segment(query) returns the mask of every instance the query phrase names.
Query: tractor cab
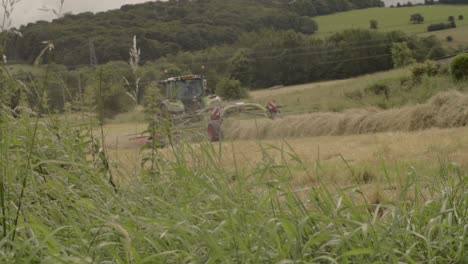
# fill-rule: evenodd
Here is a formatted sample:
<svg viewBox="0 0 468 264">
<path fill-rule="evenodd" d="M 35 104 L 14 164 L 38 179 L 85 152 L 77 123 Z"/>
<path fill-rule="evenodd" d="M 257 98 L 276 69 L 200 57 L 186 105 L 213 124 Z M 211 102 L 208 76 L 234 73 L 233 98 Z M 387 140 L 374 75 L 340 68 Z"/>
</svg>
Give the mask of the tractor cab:
<svg viewBox="0 0 468 264">
<path fill-rule="evenodd" d="M 209 109 L 212 104 L 220 101 L 221 99 L 215 95 L 207 96 L 207 83 L 205 78 L 200 75 L 187 75 L 183 76 L 173 77 L 160 82 L 161 86 L 161 91 L 165 98 L 160 107 L 172 114 L 193 113 L 208 107 Z"/>
<path fill-rule="evenodd" d="M 185 101 L 189 101 L 203 97 L 205 93 L 206 87 L 206 81 L 201 76 L 195 75 L 187 75 L 189 76 L 174 77 L 166 80 L 162 82 L 165 84 L 165 93 L 168 99 Z"/>
</svg>

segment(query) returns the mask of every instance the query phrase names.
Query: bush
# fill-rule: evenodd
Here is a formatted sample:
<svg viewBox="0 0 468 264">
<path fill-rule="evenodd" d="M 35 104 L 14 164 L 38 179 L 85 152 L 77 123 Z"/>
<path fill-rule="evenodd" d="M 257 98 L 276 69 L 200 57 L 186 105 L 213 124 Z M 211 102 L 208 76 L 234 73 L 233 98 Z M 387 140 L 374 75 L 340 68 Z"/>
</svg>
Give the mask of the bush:
<svg viewBox="0 0 468 264">
<path fill-rule="evenodd" d="M 452 60 L 451 65 L 451 73 L 454 79 L 458 81 L 466 80 L 468 76 L 468 54 L 462 54 L 457 56 Z"/>
<path fill-rule="evenodd" d="M 411 69 L 413 82 L 415 84 L 420 83 L 422 80 L 423 76 L 435 76 L 441 73 L 440 68 L 440 66 L 434 62 L 430 61 L 425 61 L 427 62 L 417 64 Z"/>
<path fill-rule="evenodd" d="M 414 24 L 419 24 L 424 22 L 424 17 L 419 13 L 415 13 L 417 14 L 412 14 L 410 17 L 410 21 Z"/>
<path fill-rule="evenodd" d="M 449 36 L 446 37 L 446 41 L 448 42 L 452 42 L 453 41 L 453 37 L 449 35 Z"/>
<path fill-rule="evenodd" d="M 455 21 L 455 20 L 454 16 L 449 16 L 448 18 L 448 22 L 449 20 L 450 22 Z"/>
<path fill-rule="evenodd" d="M 382 84 L 376 83 L 378 84 L 374 84 L 368 87 L 367 87 L 365 91 L 371 94 L 378 95 L 384 95 L 386 99 L 389 99 L 390 95 L 390 89 L 386 84 Z"/>
<path fill-rule="evenodd" d="M 410 83 L 411 79 L 411 78 L 407 76 L 404 76 L 399 79 L 400 86 L 408 86 L 411 82 Z"/>
<path fill-rule="evenodd" d="M 464 16 L 463 15 L 459 15 L 458 18 L 459 20 L 463 20 L 464 18 Z"/>
<path fill-rule="evenodd" d="M 363 93 L 359 90 L 355 90 L 353 91 L 349 91 L 344 93 L 345 97 L 347 97 L 349 99 L 353 100 L 358 101 L 362 100 L 363 96 Z"/>
<path fill-rule="evenodd" d="M 241 85 L 240 81 L 234 79 L 222 78 L 218 83 L 216 87 L 216 94 L 222 97 L 223 99 L 228 100 L 235 100 L 248 97 L 248 93 L 246 89 Z"/>
<path fill-rule="evenodd" d="M 448 24 L 450 24 L 451 28 L 456 28 L 457 27 L 455 21 L 452 21 Z"/>
<path fill-rule="evenodd" d="M 144 97 L 144 101 L 145 113 L 150 117 L 151 117 L 160 110 L 160 107 L 163 96 L 161 93 L 159 88 L 156 82 L 152 82 L 146 87 Z"/>
<path fill-rule="evenodd" d="M 443 30 L 452 28 L 456 28 L 456 25 L 454 21 L 449 22 L 451 23 L 442 23 L 432 24 L 428 26 L 427 31 L 429 32 Z"/>
<path fill-rule="evenodd" d="M 450 65 L 445 64 L 445 65 L 440 66 L 439 73 L 441 75 L 449 75 L 450 73 Z"/>
<path fill-rule="evenodd" d="M 103 121 L 105 117 L 110 118 L 117 114 L 131 110 L 135 105 L 132 99 L 127 95 L 126 91 L 127 91 L 123 77 L 130 79 L 131 73 L 129 66 L 124 62 L 109 62 L 109 63 L 102 65 L 102 67 L 94 70 L 92 74 L 92 79 L 85 89 L 85 104 L 98 113 L 101 121 Z"/>
<path fill-rule="evenodd" d="M 374 20 L 370 20 L 370 29 L 378 29 L 378 21 L 373 19 Z"/>
<path fill-rule="evenodd" d="M 393 64 L 395 68 L 402 67 L 415 63 L 417 61 L 414 59 L 414 55 L 413 53 L 406 43 L 394 43 L 391 48 L 392 58 Z"/>
</svg>

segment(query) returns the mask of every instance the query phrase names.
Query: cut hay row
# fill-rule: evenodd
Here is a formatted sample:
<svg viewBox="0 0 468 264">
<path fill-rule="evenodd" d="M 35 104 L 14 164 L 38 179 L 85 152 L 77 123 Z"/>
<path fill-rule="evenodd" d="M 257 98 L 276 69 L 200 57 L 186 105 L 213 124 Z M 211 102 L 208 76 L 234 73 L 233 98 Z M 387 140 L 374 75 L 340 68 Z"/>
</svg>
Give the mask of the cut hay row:
<svg viewBox="0 0 468 264">
<path fill-rule="evenodd" d="M 361 134 L 394 131 L 415 131 L 434 127 L 441 128 L 462 127 L 468 124 L 468 95 L 453 91 L 438 94 L 424 104 L 388 110 L 381 110 L 374 108 L 362 110 L 350 110 L 340 113 L 327 112 L 285 117 L 278 120 L 230 120 L 225 122 L 223 126 L 224 138 L 229 140 L 242 139 L 263 139 L 299 137 L 334 135 L 344 135 Z"/>
</svg>

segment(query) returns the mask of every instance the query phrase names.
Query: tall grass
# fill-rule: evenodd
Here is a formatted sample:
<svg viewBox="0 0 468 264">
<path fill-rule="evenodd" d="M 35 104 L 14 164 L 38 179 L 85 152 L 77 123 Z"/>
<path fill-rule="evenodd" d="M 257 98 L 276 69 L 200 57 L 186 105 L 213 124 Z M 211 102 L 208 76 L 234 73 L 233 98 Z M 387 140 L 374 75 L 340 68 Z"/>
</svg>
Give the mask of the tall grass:
<svg viewBox="0 0 468 264">
<path fill-rule="evenodd" d="M 203 142 L 198 148 L 188 145 L 175 145 L 173 151 L 174 158 L 159 156 L 155 159 L 157 172 L 145 169 L 128 185 L 120 186 L 117 194 L 109 182 L 107 168 L 98 160 L 93 164 L 91 156 L 94 149 L 86 126 L 76 127 L 64 120 L 37 119 L 26 114 L 14 119 L 7 111 L 2 111 L 0 130 L 1 215 L 0 263 L 35 263 L 244 263 L 307 263 L 462 263 L 467 260 L 467 172 L 445 161 L 440 161 L 440 169 L 423 178 L 416 171 L 404 176 L 394 191 L 400 192 L 401 201 L 379 201 L 364 199 L 357 192 L 321 184 L 321 171 L 307 172 L 316 182 L 299 192 L 288 184 L 294 173 L 290 168 L 302 162 L 291 149 L 277 148 L 284 158 L 280 162 L 269 158 L 265 151 L 264 162 L 246 170 L 240 165 L 234 170 L 223 167 L 220 163 L 219 155 L 235 155 L 235 153 L 218 153 L 213 145 Z M 25 186 L 20 211 L 18 203 L 23 185 Z M 18 210 L 19 216 L 17 226 L 14 219 Z M 22 184 L 27 174 L 27 184 Z"/>
</svg>

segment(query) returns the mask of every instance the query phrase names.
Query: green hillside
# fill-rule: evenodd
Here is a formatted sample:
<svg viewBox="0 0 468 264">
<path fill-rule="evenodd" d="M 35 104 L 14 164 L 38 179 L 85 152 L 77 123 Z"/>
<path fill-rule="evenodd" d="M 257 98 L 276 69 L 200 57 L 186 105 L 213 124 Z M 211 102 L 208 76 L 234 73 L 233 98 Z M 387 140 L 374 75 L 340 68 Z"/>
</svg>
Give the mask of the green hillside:
<svg viewBox="0 0 468 264">
<path fill-rule="evenodd" d="M 419 33 L 427 31 L 427 26 L 432 23 L 437 23 L 446 22 L 449 16 L 455 16 L 457 27 L 464 27 L 468 25 L 468 19 L 462 20 L 458 20 L 458 15 L 468 16 L 468 5 L 429 5 L 423 6 L 419 6 L 396 8 L 373 8 L 351 11 L 316 17 L 314 18 L 319 26 L 318 34 L 326 34 L 352 28 L 368 29 L 370 20 L 374 19 L 378 21 L 378 29 L 387 31 L 394 30 L 401 30 L 410 33 Z M 420 24 L 412 24 L 409 19 L 413 13 L 421 13 L 425 19 L 424 23 Z"/>
<path fill-rule="evenodd" d="M 43 48 L 42 43 L 46 40 L 52 40 L 56 48 L 54 62 L 70 66 L 77 66 L 89 63 L 89 54 L 90 40 L 93 41 L 99 63 L 104 63 L 115 60 L 126 60 L 133 36 L 136 35 L 143 50 L 142 59 L 146 61 L 183 51 L 203 50 L 215 46 L 235 43 L 244 33 L 268 30 L 279 31 L 291 30 L 305 34 L 313 34 L 318 26 L 310 17 L 322 14 L 327 14 L 374 6 L 381 6 L 382 2 L 378 0 L 338 0 L 334 1 L 316 0 L 299 1 L 290 3 L 280 0 L 265 0 L 261 1 L 247 0 L 200 0 L 196 1 L 156 1 L 135 5 L 125 5 L 118 9 L 95 14 L 88 12 L 74 15 L 68 14 L 51 22 L 40 21 L 18 28 L 23 37 L 12 35 L 7 48 L 8 57 L 18 61 L 32 62 Z"/>
</svg>

